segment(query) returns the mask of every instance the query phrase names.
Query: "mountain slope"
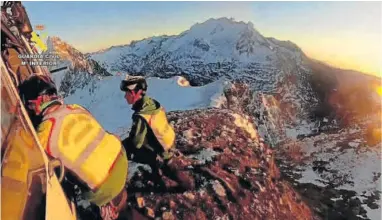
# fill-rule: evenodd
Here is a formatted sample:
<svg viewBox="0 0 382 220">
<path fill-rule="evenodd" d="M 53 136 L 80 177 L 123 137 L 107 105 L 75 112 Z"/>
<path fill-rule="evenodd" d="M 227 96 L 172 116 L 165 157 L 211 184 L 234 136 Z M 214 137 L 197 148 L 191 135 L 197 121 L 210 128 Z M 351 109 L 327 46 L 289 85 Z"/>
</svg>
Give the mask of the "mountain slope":
<svg viewBox="0 0 382 220">
<path fill-rule="evenodd" d="M 201 85 L 215 81 L 222 78 L 235 82 L 247 84 L 250 91 L 262 94 L 277 104 L 272 107 L 278 111 L 279 122 L 270 122 L 281 124 L 290 129 L 289 133 L 306 134 L 305 130 L 313 128 L 318 120 L 325 120 L 350 123 L 355 123 L 351 118 L 357 117 L 361 118 L 365 115 L 381 107 L 380 95 L 375 96 L 375 87 L 381 87 L 380 80 L 354 71 L 347 71 L 331 67 L 306 57 L 300 48 L 290 41 L 282 41 L 272 38 L 265 38 L 254 28 L 252 23 L 238 22 L 225 18 L 210 19 L 202 23 L 193 25 L 190 29 L 176 36 L 167 36 L 153 37 L 133 42 L 129 45 L 117 46 L 92 54 L 91 57 L 104 65 L 110 71 L 128 72 L 134 75 L 156 76 L 164 78 L 181 75 L 187 78 L 191 85 Z M 297 133 L 292 130 L 297 126 L 301 127 Z M 346 79 L 354 79 L 347 83 Z M 263 105 L 262 99 L 259 104 Z"/>
<path fill-rule="evenodd" d="M 250 93 L 247 85 L 235 84 L 227 89 L 225 93 L 228 101 L 227 107 L 237 112 L 243 112 L 249 114 L 254 113 L 252 118 L 259 133 L 274 149 L 283 179 L 290 181 L 298 192 L 306 199 L 317 215 L 324 219 L 367 219 L 376 220 L 381 218 L 381 198 L 382 194 L 381 185 L 381 109 L 375 107 L 380 105 L 381 99 L 374 100 L 367 97 L 379 97 L 373 86 L 368 87 L 375 82 L 375 78 L 361 75 L 355 75 L 359 79 L 350 84 L 346 79 L 340 80 L 339 84 L 335 83 L 333 89 L 337 90 L 343 98 L 340 102 L 331 102 L 326 105 L 342 105 L 340 113 L 333 111 L 332 119 L 327 116 L 323 117 L 314 122 L 306 122 L 291 128 L 285 121 L 285 114 L 281 113 L 287 111 L 272 95 L 257 93 Z M 363 88 L 364 93 L 347 94 L 343 88 L 351 91 L 354 85 L 358 88 Z M 357 106 L 356 103 L 366 103 L 370 103 L 365 106 Z M 327 91 L 328 97 L 333 96 L 332 91 Z M 347 119 L 342 117 L 347 112 Z M 320 81 L 325 84 L 330 82 Z M 367 106 L 368 111 L 363 110 Z M 334 77 L 339 75 L 334 73 Z"/>
<path fill-rule="evenodd" d="M 174 125 L 178 135 L 177 142 L 178 149 L 189 157 L 199 159 L 202 152 L 210 151 L 214 152 L 203 167 L 208 167 L 212 173 L 207 172 L 201 168 L 191 168 L 193 177 L 197 184 L 197 189 L 181 194 L 143 195 L 146 205 L 154 210 L 157 216 L 163 216 L 167 213 L 177 219 L 309 219 L 313 219 L 310 209 L 300 199 L 299 195 L 285 182 L 279 179 L 279 172 L 273 161 L 271 150 L 260 141 L 256 131 L 245 115 L 238 114 L 229 110 L 219 109 L 180 111 L 169 113 L 169 119 Z"/>
<path fill-rule="evenodd" d="M 375 145 L 368 145 L 366 135 L 366 131 L 361 127 L 352 127 L 354 128 L 343 129 L 339 132 L 323 133 L 311 137 L 307 137 L 297 141 L 290 141 L 283 145 L 278 156 L 281 171 L 295 186 L 297 190 L 303 194 L 308 199 L 311 206 L 317 207 L 316 212 L 324 219 L 367 219 L 376 220 L 381 219 L 381 204 L 380 206 L 382 192 L 380 188 L 381 184 L 381 153 L 380 143 Z"/>
<path fill-rule="evenodd" d="M 289 106 L 298 117 L 306 117 L 305 110 L 313 108 L 317 102 L 308 81 L 310 70 L 306 64 L 308 59 L 296 45 L 290 42 L 279 41 L 273 38 L 265 38 L 254 28 L 252 23 L 237 22 L 226 18 L 208 20 L 200 24 L 195 24 L 188 30 L 176 36 L 170 36 L 152 37 L 123 46 L 110 48 L 101 52 L 91 54 L 92 58 L 103 64 L 108 70 L 126 72 L 135 75 L 155 76 L 165 78 L 180 75 L 185 76 L 192 85 L 201 85 L 215 81 L 223 77 L 228 80 L 250 84 L 252 90 L 277 95 L 278 100 Z"/>
<path fill-rule="evenodd" d="M 91 92 L 96 89 L 95 85 L 98 80 L 103 77 L 112 75 L 96 61 L 90 58 L 59 38 L 57 37 L 48 37 L 47 42 L 48 50 L 43 53 L 50 55 L 54 54 L 59 56 L 59 59 L 54 60 L 58 64 L 55 66 L 50 66 L 50 70 L 57 69 L 63 67 L 67 67 L 67 70 L 62 70 L 58 72 L 52 74 L 57 86 L 59 88 L 61 95 L 65 97 L 70 94 L 73 94 L 77 88 L 82 88 L 88 85 L 92 85 L 92 88 L 88 91 Z"/>
<path fill-rule="evenodd" d="M 296 60 L 299 64 L 303 62 L 302 59 L 303 55 L 300 49 L 292 43 L 278 41 L 272 38 L 266 39 L 257 31 L 253 27 L 252 23 L 237 22 L 224 18 L 218 19 L 211 19 L 201 24 L 197 24 L 193 26 L 188 30 L 176 36 L 151 37 L 141 41 L 133 42 L 129 45 L 117 47 L 113 47 L 105 51 L 91 54 L 91 57 L 107 66 L 109 70 L 129 72 L 133 74 L 141 74 L 149 76 L 170 77 L 176 75 L 185 74 L 190 81 L 195 84 L 202 84 L 210 82 L 224 76 L 230 79 L 235 79 L 243 81 L 263 81 L 257 86 L 259 87 L 266 83 L 263 88 L 272 91 L 271 85 L 276 82 L 277 74 L 277 65 L 282 65 L 291 57 Z"/>
<path fill-rule="evenodd" d="M 88 91 L 95 87 L 90 83 L 82 88 L 77 88 L 76 92 L 66 97 L 65 100 L 68 103 L 75 103 L 80 104 L 89 109 L 92 113 L 108 131 L 121 134 L 127 130 L 131 125 L 131 116 L 133 112 L 124 98 L 124 93 L 120 91 L 119 86 L 123 76 L 109 76 L 95 83 L 96 90 L 93 93 Z M 218 107 L 225 103 L 224 88 L 230 84 L 222 80 L 218 81 L 199 87 L 185 87 L 183 84 L 179 85 L 179 77 L 175 77 L 168 79 L 161 79 L 153 77 L 147 79 L 148 85 L 148 95 L 158 100 L 167 111 L 199 109 L 209 107 Z"/>
<path fill-rule="evenodd" d="M 381 145 L 380 113 L 381 99 L 376 91 L 381 88 L 380 79 L 366 76 L 361 73 L 337 69 L 307 58 L 295 44 L 261 36 L 252 25 L 223 18 L 210 20 L 192 27 L 178 36 L 165 36 L 149 38 L 126 45 L 113 47 L 90 56 L 116 76 L 96 77 L 87 73 L 83 75 L 77 71 L 75 77 L 62 83 L 62 75 L 55 74 L 55 79 L 68 87 L 66 99 L 67 103 L 78 103 L 86 106 L 107 129 L 123 137 L 127 134 L 130 123 L 131 111 L 123 98 L 123 93 L 119 91 L 119 83 L 122 78 L 116 72 L 150 76 L 149 81 L 149 94 L 160 101 L 168 111 L 202 109 L 191 112 L 209 121 L 214 114 L 228 117 L 225 108 L 238 115 L 247 115 L 247 119 L 254 124 L 257 132 L 282 156 L 278 160 L 278 164 L 281 168 L 282 177 L 290 181 L 312 208 L 313 213 L 324 219 L 357 219 L 361 218 L 380 219 L 374 215 L 382 208 L 379 204 L 381 193 L 376 183 L 380 183 L 380 170 L 367 161 L 374 161 L 373 165 L 380 163 L 380 159 L 374 151 Z M 218 148 L 231 142 L 232 137 L 213 133 L 200 149 L 203 153 L 198 156 L 210 158 L 210 154 L 216 155 L 208 149 Z M 198 118 L 190 117 L 194 121 L 189 124 L 177 118 L 174 125 L 183 124 L 179 131 L 183 141 L 190 137 L 188 128 L 197 124 L 206 130 L 210 126 L 200 122 Z M 168 196 L 162 199 L 157 195 L 147 198 L 152 208 L 160 208 L 154 201 L 165 201 L 171 204 L 171 198 L 184 203 L 184 195 Z M 199 145 L 205 134 L 200 132 L 188 142 Z M 186 143 L 178 143 L 187 151 L 193 147 Z M 359 170 L 367 174 L 363 180 L 357 176 Z M 190 116 L 187 111 L 177 113 L 179 117 Z M 133 171 L 129 178 L 133 178 L 137 165 L 129 166 Z M 219 110 L 205 110 L 212 106 L 224 108 Z M 244 211 L 234 205 L 234 214 Z M 304 158 L 303 164 L 295 162 L 296 159 Z M 198 212 L 202 216 L 199 211 L 191 208 L 187 212 Z M 231 146 L 226 146 L 227 151 L 234 150 Z M 244 162 L 241 154 L 234 154 Z M 192 87 L 188 85 L 205 85 L 200 87 Z M 352 132 L 355 127 L 359 129 L 356 133 Z M 192 204 L 202 202 L 195 199 Z M 371 168 L 362 169 L 366 165 Z M 368 187 L 358 187 L 363 184 Z M 184 77 L 173 77 L 179 75 Z"/>
<path fill-rule="evenodd" d="M 192 220 L 215 219 L 275 219 L 302 220 L 315 219 L 310 209 L 289 184 L 279 178 L 279 172 L 275 164 L 272 151 L 260 140 L 252 123 L 247 120 L 247 116 L 225 109 L 204 109 L 200 110 L 177 111 L 168 113 L 170 123 L 174 125 L 177 135 L 176 143 L 179 150 L 184 156 L 175 157 L 173 162 L 183 174 L 187 173 L 187 177 L 195 182 L 195 189 L 184 191 L 158 191 L 146 183 L 150 175 L 148 171 L 141 169 L 131 178 L 128 184 L 129 198 L 129 207 L 135 208 L 141 215 L 154 219 L 187 219 Z M 94 212 L 90 206 L 86 208 L 80 208 L 80 212 L 87 216 L 91 216 Z M 164 180 L 168 183 L 172 181 L 168 179 Z"/>
</svg>

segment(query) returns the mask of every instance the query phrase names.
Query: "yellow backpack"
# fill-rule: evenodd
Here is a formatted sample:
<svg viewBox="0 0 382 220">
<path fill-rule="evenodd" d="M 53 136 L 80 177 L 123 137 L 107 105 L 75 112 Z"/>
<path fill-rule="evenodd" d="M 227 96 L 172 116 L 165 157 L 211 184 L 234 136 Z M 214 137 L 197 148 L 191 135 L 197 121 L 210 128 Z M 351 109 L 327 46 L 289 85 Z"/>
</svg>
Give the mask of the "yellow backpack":
<svg viewBox="0 0 382 220">
<path fill-rule="evenodd" d="M 173 128 L 168 122 L 165 112 L 165 110 L 161 107 L 159 112 L 158 113 L 153 115 L 145 114 L 138 114 L 144 118 L 152 130 L 158 141 L 164 149 L 166 151 L 170 149 L 174 146 L 175 138 L 175 132 Z"/>
</svg>

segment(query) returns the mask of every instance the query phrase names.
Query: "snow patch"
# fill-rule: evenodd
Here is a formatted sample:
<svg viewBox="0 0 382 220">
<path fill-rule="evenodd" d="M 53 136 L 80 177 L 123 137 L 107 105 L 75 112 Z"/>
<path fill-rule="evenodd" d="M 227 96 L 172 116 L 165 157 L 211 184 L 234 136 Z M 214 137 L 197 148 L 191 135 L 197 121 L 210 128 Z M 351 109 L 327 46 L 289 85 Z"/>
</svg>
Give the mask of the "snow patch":
<svg viewBox="0 0 382 220">
<path fill-rule="evenodd" d="M 351 147 L 358 147 L 360 143 L 358 142 L 350 142 L 347 144 Z"/>
<path fill-rule="evenodd" d="M 193 129 L 188 129 L 184 131 L 183 132 L 183 137 L 184 137 L 188 140 L 192 140 L 193 136 Z"/>
<path fill-rule="evenodd" d="M 305 123 L 307 122 L 302 122 L 302 123 L 295 127 L 290 127 L 285 128 L 285 133 L 287 137 L 293 140 L 296 140 L 299 135 L 306 135 L 312 133 L 312 130 L 314 130 L 313 124 Z"/>
<path fill-rule="evenodd" d="M 313 170 L 313 169 L 308 168 L 302 172 L 301 173 L 302 176 L 299 180 L 298 178 L 298 182 L 303 183 L 311 183 L 318 186 L 325 187 L 326 185 L 322 183 L 321 177 L 317 175 Z"/>
<path fill-rule="evenodd" d="M 204 148 L 196 154 L 194 154 L 187 157 L 194 159 L 195 159 L 204 164 L 207 162 L 211 162 L 214 156 L 219 155 L 219 153 L 210 148 Z"/>
<path fill-rule="evenodd" d="M 381 204 L 378 209 L 372 209 L 370 208 L 366 205 L 362 205 L 363 208 L 367 211 L 367 215 L 369 219 L 374 220 L 380 220 L 382 219 L 382 215 Z"/>
<path fill-rule="evenodd" d="M 130 161 L 129 160 L 128 169 L 128 181 L 130 181 L 133 176 L 137 173 L 139 172 L 139 167 L 142 167 L 143 169 L 151 172 L 151 170 L 150 166 L 146 165 L 147 164 L 142 164 Z"/>
<path fill-rule="evenodd" d="M 61 87 L 62 80 L 63 80 L 67 72 L 67 70 L 62 70 L 54 73 L 52 73 L 52 77 L 51 75 L 53 81 L 54 81 L 55 84 L 58 89 Z"/>
<path fill-rule="evenodd" d="M 335 185 L 337 189 L 342 189 L 356 192 L 356 197 L 363 201 L 365 195 L 370 195 L 376 193 L 381 194 L 380 187 L 382 183 L 381 178 L 381 154 L 380 149 L 362 145 L 362 139 L 353 137 L 363 134 L 361 130 L 352 128 L 340 132 L 336 134 L 322 134 L 305 139 L 300 143 L 301 149 L 305 154 L 307 159 L 306 164 L 301 168 L 305 171 L 296 174 L 303 176 L 297 181 L 301 183 L 312 183 L 316 185 L 325 187 L 329 182 Z M 368 218 L 373 219 L 380 219 L 381 206 L 377 209 L 371 209 L 365 204 L 364 206 L 367 211 Z M 332 201 L 334 201 L 342 198 L 337 198 Z"/>
<path fill-rule="evenodd" d="M 340 197 L 336 198 L 331 198 L 331 200 L 335 202 L 340 200 L 344 200 L 343 199 L 341 194 Z"/>
<path fill-rule="evenodd" d="M 133 111 L 124 98 L 124 93 L 120 91 L 119 86 L 123 76 L 110 76 L 98 81 L 98 89 L 93 93 L 88 92 L 90 89 L 88 85 L 81 89 L 77 89 L 75 93 L 65 98 L 66 104 L 79 104 L 88 109 L 107 131 L 118 134 L 121 138 L 127 136 L 124 132 L 129 129 L 132 123 L 131 118 Z M 148 87 L 147 95 L 159 101 L 166 111 L 185 110 L 201 109 L 211 107 L 219 107 L 224 101 L 224 88 L 227 84 L 223 79 L 200 87 L 186 87 L 180 86 L 177 81 L 179 79 L 175 77 L 170 79 L 150 78 L 147 79 Z"/>
</svg>

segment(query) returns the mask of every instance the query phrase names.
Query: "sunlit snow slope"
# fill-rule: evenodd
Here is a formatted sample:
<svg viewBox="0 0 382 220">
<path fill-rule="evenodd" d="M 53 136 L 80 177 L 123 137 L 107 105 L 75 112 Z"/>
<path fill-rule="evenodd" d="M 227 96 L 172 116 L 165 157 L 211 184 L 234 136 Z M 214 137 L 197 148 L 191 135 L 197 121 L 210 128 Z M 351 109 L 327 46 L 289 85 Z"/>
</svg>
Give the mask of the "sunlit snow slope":
<svg viewBox="0 0 382 220">
<path fill-rule="evenodd" d="M 91 112 L 108 131 L 124 136 L 126 131 L 131 126 L 131 116 L 133 112 L 124 98 L 124 93 L 120 91 L 119 86 L 123 76 L 110 76 L 98 81 L 97 89 L 94 93 L 89 92 L 89 88 L 85 87 L 77 90 L 72 94 L 65 98 L 66 103 L 71 104 L 78 104 L 82 105 L 91 111 Z M 223 79 L 219 80 L 201 87 L 195 87 L 179 85 L 178 77 L 174 77 L 169 79 L 151 78 L 147 78 L 148 86 L 148 95 L 160 102 L 166 111 L 181 110 L 188 110 L 212 107 L 219 107 L 225 100 L 223 93 L 224 88 L 228 83 Z"/>
</svg>

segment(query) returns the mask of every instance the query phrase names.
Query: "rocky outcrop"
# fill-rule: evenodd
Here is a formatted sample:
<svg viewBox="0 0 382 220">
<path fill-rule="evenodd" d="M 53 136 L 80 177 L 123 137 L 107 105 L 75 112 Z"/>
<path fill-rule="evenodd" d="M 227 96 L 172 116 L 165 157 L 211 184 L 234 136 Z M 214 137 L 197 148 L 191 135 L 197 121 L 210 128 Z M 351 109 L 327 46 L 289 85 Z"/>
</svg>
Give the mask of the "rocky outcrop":
<svg viewBox="0 0 382 220">
<path fill-rule="evenodd" d="M 62 40 L 58 37 L 49 37 L 47 41 L 48 49 L 45 53 L 46 54 L 53 57 L 52 54 L 58 55 L 59 59 L 55 58 L 53 61 L 57 62 L 57 66 L 49 67 L 52 69 L 58 68 L 63 66 L 67 66 L 71 70 L 74 72 L 85 72 L 96 75 L 101 76 L 111 76 L 111 74 L 96 61 L 92 59 L 87 55 L 81 52 L 69 44 Z"/>
<path fill-rule="evenodd" d="M 247 116 L 229 110 L 219 109 L 209 109 L 207 110 L 197 110 L 173 112 L 169 112 L 169 120 L 173 124 L 177 134 L 176 144 L 178 150 L 183 154 L 181 161 L 195 182 L 195 189 L 184 192 L 157 192 L 151 190 L 141 183 L 142 190 L 139 192 L 137 181 L 142 181 L 148 175 L 148 171 L 142 171 L 132 178 L 127 189 L 134 189 L 135 193 L 130 190 L 130 205 L 138 210 L 143 214 L 152 218 L 171 219 L 279 219 L 313 219 L 310 209 L 287 182 L 280 180 L 279 170 L 275 164 L 272 150 L 261 141 L 254 126 Z M 196 159 L 201 165 L 191 165 Z"/>
<path fill-rule="evenodd" d="M 52 70 L 58 69 L 62 67 L 67 67 L 67 70 L 60 71 L 52 74 L 52 76 L 62 96 L 65 97 L 74 93 L 78 89 L 90 85 L 89 93 L 93 93 L 96 88 L 96 81 L 99 81 L 101 78 L 112 75 L 96 61 L 92 59 L 87 55 L 79 51 L 58 37 L 48 37 L 48 50 L 44 53 L 49 56 L 54 57 L 53 55 L 58 55 L 59 58 L 52 58 L 51 61 L 57 63 L 57 65 L 48 67 Z"/>
<path fill-rule="evenodd" d="M 302 196 L 306 198 L 310 207 L 314 207 L 314 212 L 323 219 L 381 219 L 380 207 L 381 189 L 381 167 L 380 169 L 381 160 L 380 141 L 377 142 L 369 140 L 367 129 L 356 126 L 346 129 L 329 133 L 322 132 L 321 134 L 303 138 L 300 140 L 290 140 L 281 145 L 275 153 L 276 160 L 282 174 L 282 178 L 291 182 L 296 190 L 300 192 Z"/>
</svg>

